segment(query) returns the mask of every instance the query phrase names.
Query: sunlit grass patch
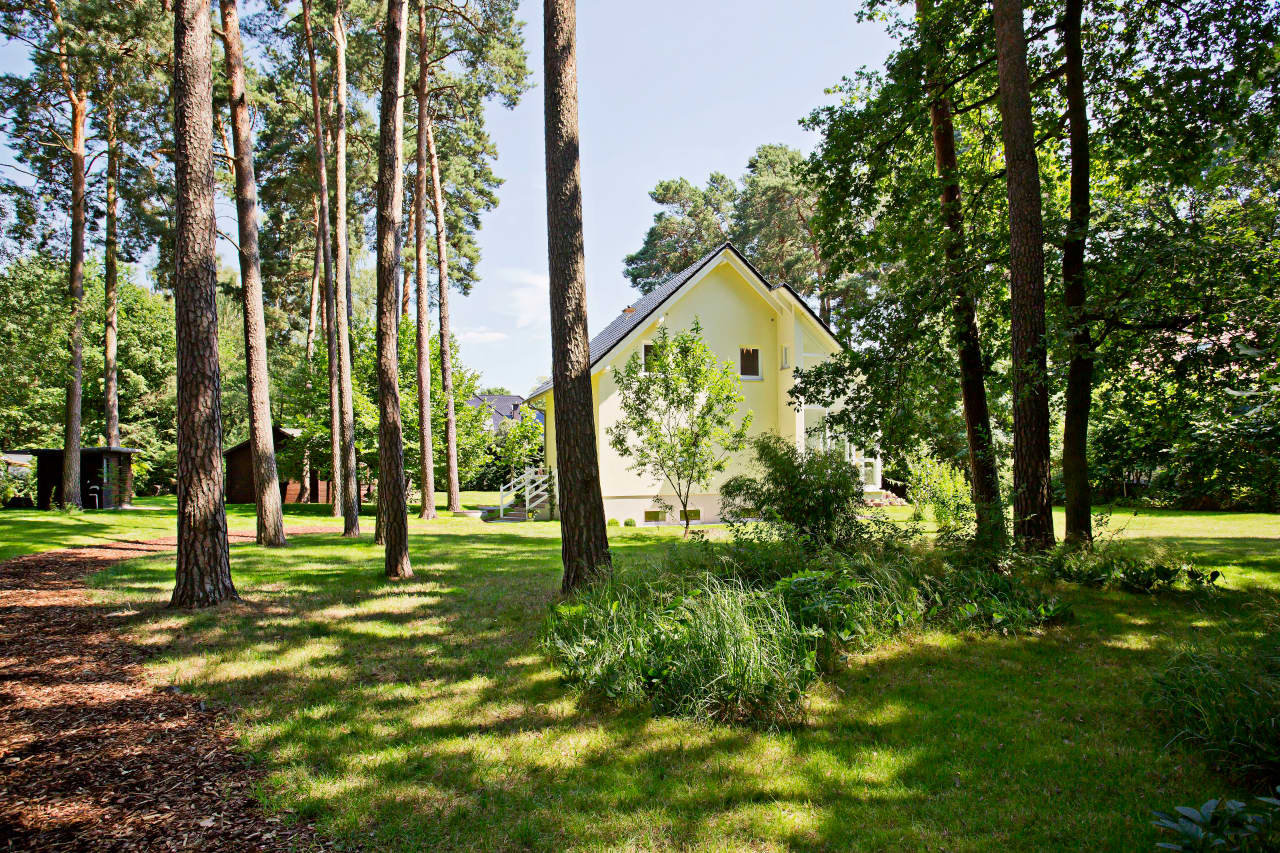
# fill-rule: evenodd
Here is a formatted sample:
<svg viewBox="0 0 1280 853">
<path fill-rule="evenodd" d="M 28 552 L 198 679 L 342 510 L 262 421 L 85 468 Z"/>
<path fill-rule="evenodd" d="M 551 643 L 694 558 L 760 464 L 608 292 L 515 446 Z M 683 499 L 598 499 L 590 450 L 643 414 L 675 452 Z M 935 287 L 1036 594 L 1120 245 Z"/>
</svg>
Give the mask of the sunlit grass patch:
<svg viewBox="0 0 1280 853">
<path fill-rule="evenodd" d="M 1167 750 L 1140 700 L 1142 689 L 1180 644 L 1207 636 L 1257 637 L 1280 589 L 1280 516 L 1144 514 L 1131 521 L 1122 535 L 1171 541 L 1225 575 L 1222 591 L 1210 596 L 1131 594 L 1062 587 L 1078 619 L 1054 631 L 1010 638 L 926 630 L 878 646 L 811 691 L 808 725 L 786 732 L 757 731 L 654 717 L 642 709 L 619 713 L 577 701 L 536 647 L 538 631 L 559 589 L 558 524 L 486 525 L 468 518 L 409 523 L 415 578 L 401 584 L 384 580 L 370 517 L 358 542 L 326 534 L 298 537 L 284 550 L 234 546 L 231 569 L 245 602 L 195 614 L 163 610 L 172 584 L 172 556 L 133 561 L 99 576 L 95 595 L 136 640 L 159 652 L 149 669 L 159 683 L 174 683 L 236 707 L 242 745 L 269 770 L 263 796 L 270 806 L 313 816 L 327 833 L 372 849 L 415 850 L 741 850 L 1044 850 L 1147 849 L 1157 840 L 1148 811 L 1234 791 L 1188 750 Z M 680 531 L 618 528 L 611 543 L 620 554 L 653 554 Z"/>
</svg>

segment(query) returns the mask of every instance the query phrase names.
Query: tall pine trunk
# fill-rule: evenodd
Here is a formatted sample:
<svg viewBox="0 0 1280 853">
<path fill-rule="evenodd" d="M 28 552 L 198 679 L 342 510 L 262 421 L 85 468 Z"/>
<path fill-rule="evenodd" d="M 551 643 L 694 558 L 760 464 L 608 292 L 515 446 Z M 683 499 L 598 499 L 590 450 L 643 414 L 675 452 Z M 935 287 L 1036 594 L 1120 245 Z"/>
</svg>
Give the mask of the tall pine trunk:
<svg viewBox="0 0 1280 853">
<path fill-rule="evenodd" d="M 307 374 L 306 385 L 308 405 L 311 398 L 310 392 L 313 386 L 311 378 L 315 336 L 318 320 L 318 311 L 320 299 L 321 249 L 319 237 L 318 203 L 313 200 L 313 208 L 316 208 L 313 229 L 315 244 L 313 255 L 313 266 L 309 296 L 309 310 L 305 341 L 305 359 Z M 303 450 L 299 503 L 311 503 L 315 496 L 311 494 L 310 482 L 311 468 L 311 449 L 307 447 Z"/>
<path fill-rule="evenodd" d="M 1049 406 L 1046 352 L 1042 202 L 1031 107 L 1022 0 L 992 0 L 996 41 L 1002 138 L 1004 142 L 1010 230 L 1010 273 L 1014 435 L 1014 535 L 1024 550 L 1041 550 L 1054 544 L 1050 496 Z"/>
<path fill-rule="evenodd" d="M 384 571 L 388 578 L 412 577 L 407 540 L 407 511 L 399 389 L 398 348 L 399 307 L 396 299 L 402 251 L 403 161 L 402 152 L 404 73 L 407 44 L 407 0 L 389 0 L 384 35 L 384 60 L 380 108 L 376 226 L 377 240 L 377 367 L 379 398 L 379 526 L 385 549 Z"/>
<path fill-rule="evenodd" d="M 220 0 L 233 141 L 235 186 L 239 243 L 238 252 L 242 287 L 250 444 L 256 503 L 256 540 L 259 544 L 278 547 L 286 544 L 270 402 L 270 387 L 258 235 L 256 178 L 253 157 L 253 142 L 237 4 L 236 0 Z"/>
<path fill-rule="evenodd" d="M 930 92 L 930 118 L 936 170 L 942 184 L 939 200 L 941 216 L 946 229 L 944 254 L 952 297 L 952 332 L 960 373 L 960 385 L 968 448 L 971 495 L 975 506 L 978 541 L 985 547 L 1002 548 L 1006 541 L 1004 516 L 1000 498 L 997 460 L 993 442 L 985 379 L 985 368 L 976 313 L 976 301 L 968 284 L 966 269 L 966 244 L 951 100 L 940 90 L 940 48 L 926 32 L 933 52 L 926 70 Z M 930 0 L 917 0 L 917 14 L 923 30 L 929 28 L 932 9 Z"/>
<path fill-rule="evenodd" d="M 175 3 L 174 106 L 176 202 L 175 315 L 177 350 L 177 408 L 178 506 L 176 580 L 170 607 L 208 607 L 238 597 L 230 575 L 222 477 L 220 387 L 217 333 L 215 227 L 213 145 L 211 29 L 207 3 L 196 0 L 179 0 Z"/>
<path fill-rule="evenodd" d="M 118 383 L 118 217 L 119 145 L 116 116 L 115 91 L 113 85 L 108 87 L 105 106 L 106 111 L 107 159 L 105 197 L 104 272 L 104 339 L 103 344 L 104 364 L 103 379 L 105 410 L 105 425 L 104 436 L 107 447 L 121 446 L 119 418 Z"/>
<path fill-rule="evenodd" d="M 69 273 L 69 291 L 71 314 L 71 328 L 69 338 L 70 358 L 68 368 L 65 402 L 61 507 L 83 507 L 81 491 L 81 445 L 83 378 L 83 311 L 86 216 L 86 147 L 87 97 L 80 91 L 71 102 L 72 138 L 71 163 L 72 176 L 71 237 Z"/>
<path fill-rule="evenodd" d="M 418 41 L 420 64 L 416 91 L 418 112 L 418 129 L 416 143 L 416 163 L 413 219 L 415 230 L 416 316 L 416 372 L 417 376 L 421 483 L 422 498 L 419 516 L 424 519 L 436 518 L 430 369 L 429 310 L 426 237 L 426 194 L 428 162 L 426 128 L 430 122 L 428 98 L 429 62 L 425 3 L 419 2 L 418 7 Z"/>
<path fill-rule="evenodd" d="M 597 452 L 590 372 L 585 279 L 576 62 L 576 10 L 574 0 L 544 0 L 544 106 L 552 358 L 557 462 L 559 470 L 563 573 L 562 590 L 568 592 L 609 571 L 611 563 L 604 515 Z"/>
<path fill-rule="evenodd" d="M 325 311 L 329 384 L 331 465 L 330 494 L 331 512 L 334 517 L 341 516 L 344 504 L 344 481 L 342 474 L 341 407 L 339 353 L 335 308 L 337 297 L 334 264 L 331 248 L 326 147 L 324 127 L 318 87 L 318 73 L 311 22 L 311 0 L 302 0 L 302 15 L 309 66 L 319 203 L 319 228 L 325 284 Z"/>
<path fill-rule="evenodd" d="M 1066 387 L 1062 458 L 1063 483 L 1065 494 L 1065 538 L 1067 542 L 1081 544 L 1092 542 L 1090 477 L 1087 450 L 1094 366 L 1094 347 L 1090 327 L 1085 316 L 1087 297 L 1085 254 L 1090 215 L 1090 144 L 1084 80 L 1082 34 L 1083 0 L 1067 0 L 1061 31 L 1064 51 L 1066 108 L 1070 144 L 1069 217 L 1062 258 L 1064 309 L 1070 332 L 1070 349 Z"/>
<path fill-rule="evenodd" d="M 442 397 L 445 408 L 445 438 L 447 487 L 448 491 L 447 506 L 451 513 L 461 510 L 457 449 L 456 416 L 452 377 L 447 238 L 447 230 L 443 200 L 442 180 L 430 111 L 426 113 L 425 132 L 432 187 L 432 201 L 436 230 L 439 326 L 439 345 L 441 360 Z"/>
<path fill-rule="evenodd" d="M 341 413 L 341 446 L 342 512 L 344 520 L 343 536 L 356 537 L 360 534 L 359 515 L 360 503 L 357 479 L 354 427 L 351 348 L 349 329 L 350 307 L 350 280 L 347 225 L 346 124 L 346 37 L 342 5 L 339 1 L 334 13 L 333 26 L 336 59 L 335 172 L 336 267 L 345 279 L 344 286 L 336 288 L 337 303 L 335 307 L 336 333 L 338 344 L 339 394 Z"/>
</svg>

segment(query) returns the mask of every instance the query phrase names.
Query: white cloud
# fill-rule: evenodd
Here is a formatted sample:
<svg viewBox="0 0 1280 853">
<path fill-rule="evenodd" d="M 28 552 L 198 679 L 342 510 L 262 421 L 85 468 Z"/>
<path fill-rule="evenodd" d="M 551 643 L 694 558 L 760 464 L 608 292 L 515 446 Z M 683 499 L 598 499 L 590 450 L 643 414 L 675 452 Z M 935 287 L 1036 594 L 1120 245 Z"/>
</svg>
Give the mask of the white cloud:
<svg viewBox="0 0 1280 853">
<path fill-rule="evenodd" d="M 468 343 L 485 344 L 498 342 L 508 339 L 509 335 L 505 332 L 484 327 L 477 327 L 459 331 L 458 338 L 461 343 Z"/>
<path fill-rule="evenodd" d="M 501 313 L 514 318 L 516 327 L 522 329 L 546 320 L 549 309 L 549 276 L 543 272 L 521 268 L 508 267 L 497 270 L 497 279 L 510 285 L 505 303 L 498 308 Z"/>
</svg>

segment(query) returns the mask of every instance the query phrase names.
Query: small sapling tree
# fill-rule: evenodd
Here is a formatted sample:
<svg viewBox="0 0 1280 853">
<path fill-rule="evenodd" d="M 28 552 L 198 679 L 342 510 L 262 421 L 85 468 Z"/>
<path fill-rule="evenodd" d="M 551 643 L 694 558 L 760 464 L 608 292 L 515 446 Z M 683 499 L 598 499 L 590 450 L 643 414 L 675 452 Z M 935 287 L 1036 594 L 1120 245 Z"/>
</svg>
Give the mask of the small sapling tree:
<svg viewBox="0 0 1280 853">
<path fill-rule="evenodd" d="M 613 377 L 619 391 L 621 415 L 607 431 L 612 448 L 630 461 L 632 470 L 667 481 L 682 509 L 686 537 L 689 530 L 688 504 L 694 487 L 708 487 L 713 477 L 727 468 L 730 454 L 743 448 L 751 421 L 750 411 L 737 418 L 742 399 L 737 374 L 730 363 L 719 361 L 703 340 L 701 326 L 696 320 L 689 329 L 671 336 L 664 327 L 643 352 L 634 354 L 621 369 L 613 368 Z M 657 503 L 668 511 L 674 507 L 659 496 Z"/>
</svg>

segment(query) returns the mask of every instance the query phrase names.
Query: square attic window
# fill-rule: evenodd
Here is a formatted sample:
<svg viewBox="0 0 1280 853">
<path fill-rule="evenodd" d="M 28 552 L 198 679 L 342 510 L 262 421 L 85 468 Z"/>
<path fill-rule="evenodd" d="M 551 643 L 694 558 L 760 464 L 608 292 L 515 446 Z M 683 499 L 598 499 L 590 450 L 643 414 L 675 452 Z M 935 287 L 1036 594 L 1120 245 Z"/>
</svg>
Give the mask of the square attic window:
<svg viewBox="0 0 1280 853">
<path fill-rule="evenodd" d="M 756 348 L 740 348 L 740 376 L 750 378 L 758 378 L 761 376 L 759 350 Z"/>
</svg>

